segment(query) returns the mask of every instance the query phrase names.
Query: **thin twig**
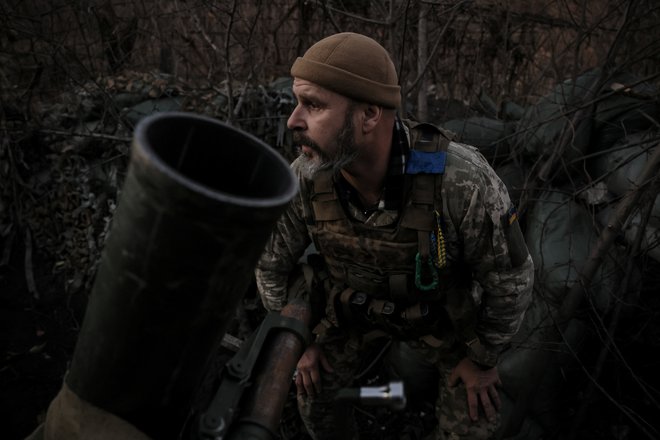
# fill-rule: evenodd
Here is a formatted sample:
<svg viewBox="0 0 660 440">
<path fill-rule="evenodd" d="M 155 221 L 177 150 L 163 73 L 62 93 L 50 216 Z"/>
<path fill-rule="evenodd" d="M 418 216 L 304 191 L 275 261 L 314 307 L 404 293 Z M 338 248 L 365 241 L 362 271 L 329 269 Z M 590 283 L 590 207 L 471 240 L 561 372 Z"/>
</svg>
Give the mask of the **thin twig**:
<svg viewBox="0 0 660 440">
<path fill-rule="evenodd" d="M 58 135 L 70 137 L 87 137 L 97 139 L 111 140 L 115 141 L 124 142 L 130 142 L 132 138 L 124 136 L 117 136 L 100 133 L 85 133 L 62 130 L 48 129 L 38 129 L 36 132 L 44 134 Z"/>
<path fill-rule="evenodd" d="M 627 193 L 609 219 L 606 227 L 601 234 L 598 241 L 580 270 L 578 278 L 573 284 L 563 300 L 560 308 L 555 315 L 549 316 L 556 325 L 543 327 L 538 337 L 539 341 L 558 342 L 563 340 L 563 333 L 579 307 L 604 256 L 608 251 L 628 218 L 637 205 L 640 198 L 646 193 L 657 194 L 657 187 L 660 183 L 660 143 L 649 159 L 639 179 L 641 184 Z M 551 359 L 551 353 L 544 351 L 539 351 L 536 357 L 530 358 L 526 367 L 526 373 L 530 379 L 532 386 L 520 393 L 516 400 L 515 408 L 512 412 L 511 420 L 505 422 L 510 425 L 517 430 L 522 420 L 515 419 L 518 415 L 526 413 L 530 400 L 535 393 Z M 626 416 L 633 418 L 628 412 L 622 411 Z M 637 424 L 637 420 L 632 421 Z"/>
<path fill-rule="evenodd" d="M 227 90 L 227 121 L 231 123 L 233 116 L 233 93 L 232 86 L 233 76 L 231 64 L 230 49 L 230 44 L 235 15 L 237 8 L 237 1 L 233 0 L 231 11 L 229 17 L 229 21 L 225 35 L 225 59 Z"/>
<path fill-rule="evenodd" d="M 631 213 L 637 206 L 639 200 L 647 189 L 657 193 L 656 187 L 660 179 L 660 144 L 656 144 L 655 150 L 649 158 L 647 163 L 639 178 L 640 186 L 635 188 L 626 195 L 621 201 L 615 212 L 611 216 L 599 239 L 582 268 L 578 282 L 574 283 L 564 300 L 558 316 L 559 323 L 566 322 L 572 318 L 583 298 L 584 293 L 589 286 L 604 256 L 618 236 Z"/>
<path fill-rule="evenodd" d="M 617 330 L 624 301 L 619 299 L 612 314 L 609 325 L 605 333 L 605 339 L 592 373 L 589 377 L 590 381 L 584 394 L 584 398 L 580 407 L 573 421 L 572 428 L 568 438 L 570 440 L 574 439 L 578 434 L 578 430 L 584 422 L 591 403 L 591 398 L 596 388 L 601 375 L 606 361 L 611 350 L 613 349 L 619 353 L 614 340 L 614 336 Z M 624 292 L 628 292 L 630 288 L 632 275 L 635 264 L 635 258 L 639 255 L 646 228 L 651 216 L 653 203 L 646 203 L 643 219 L 639 226 L 633 245 L 629 251 L 628 256 L 625 275 L 617 291 Z M 658 403 L 650 393 L 645 393 L 648 399 L 657 407 Z M 633 371 L 629 369 L 632 377 L 637 378 Z M 620 355 L 620 359 L 625 363 L 625 359 Z M 640 387 L 643 391 L 645 389 L 640 383 Z"/>
<path fill-rule="evenodd" d="M 35 300 L 39 300 L 40 296 L 35 283 L 33 265 L 32 254 L 33 250 L 32 237 L 29 227 L 26 227 L 25 238 L 25 245 L 24 266 L 27 288 L 32 295 Z"/>
</svg>

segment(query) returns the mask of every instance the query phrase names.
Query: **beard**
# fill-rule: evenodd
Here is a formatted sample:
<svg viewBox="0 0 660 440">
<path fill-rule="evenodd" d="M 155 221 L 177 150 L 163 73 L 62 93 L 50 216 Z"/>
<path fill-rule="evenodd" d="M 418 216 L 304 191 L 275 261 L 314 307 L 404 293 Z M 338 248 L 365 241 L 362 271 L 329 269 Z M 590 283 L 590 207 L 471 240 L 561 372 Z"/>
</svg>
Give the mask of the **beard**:
<svg viewBox="0 0 660 440">
<path fill-rule="evenodd" d="M 353 112 L 351 107 L 347 113 L 344 123 L 335 140 L 335 148 L 329 150 L 335 153 L 330 153 L 323 151 L 317 143 L 313 140 L 299 131 L 293 131 L 293 140 L 296 145 L 304 145 L 315 151 L 315 156 L 302 154 L 301 163 L 301 171 L 304 177 L 311 179 L 316 174 L 321 171 L 329 169 L 333 169 L 333 173 L 337 173 L 343 168 L 349 165 L 358 157 L 359 151 L 355 141 L 353 120 L 352 118 Z"/>
</svg>

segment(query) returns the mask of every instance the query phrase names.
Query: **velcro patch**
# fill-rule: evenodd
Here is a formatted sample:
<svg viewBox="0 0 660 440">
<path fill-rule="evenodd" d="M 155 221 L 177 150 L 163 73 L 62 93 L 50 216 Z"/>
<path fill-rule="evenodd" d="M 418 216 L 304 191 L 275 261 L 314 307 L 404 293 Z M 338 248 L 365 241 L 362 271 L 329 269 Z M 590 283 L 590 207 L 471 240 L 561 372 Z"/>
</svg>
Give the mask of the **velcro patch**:
<svg viewBox="0 0 660 440">
<path fill-rule="evenodd" d="M 515 207 L 511 207 L 503 217 L 502 215 L 502 224 L 507 242 L 511 264 L 515 268 L 523 264 L 527 259 L 529 253 L 527 248 L 525 239 L 520 227 L 518 220 L 518 216 Z"/>
<path fill-rule="evenodd" d="M 446 152 L 442 151 L 438 152 L 426 152 L 414 150 L 411 150 L 406 166 L 406 174 L 443 174 L 445 169 L 446 159 Z"/>
<path fill-rule="evenodd" d="M 509 225 L 513 223 L 518 220 L 517 210 L 515 206 L 513 206 L 507 211 L 508 221 Z"/>
</svg>

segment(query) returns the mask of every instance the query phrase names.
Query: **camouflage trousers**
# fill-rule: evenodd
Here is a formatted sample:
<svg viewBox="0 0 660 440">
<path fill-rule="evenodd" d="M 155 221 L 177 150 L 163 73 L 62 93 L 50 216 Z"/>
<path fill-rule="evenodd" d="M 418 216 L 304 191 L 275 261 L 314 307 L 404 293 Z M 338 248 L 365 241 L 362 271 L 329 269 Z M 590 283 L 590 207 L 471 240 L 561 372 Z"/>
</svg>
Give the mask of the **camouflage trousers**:
<svg viewBox="0 0 660 440">
<path fill-rule="evenodd" d="M 340 389 L 353 386 L 354 379 L 362 361 L 361 356 L 364 350 L 364 344 L 360 337 L 328 334 L 318 341 L 334 370 L 333 374 L 322 371 L 322 392 L 313 396 L 298 396 L 298 406 L 301 417 L 309 434 L 314 440 L 337 439 L 338 428 L 346 423 L 347 438 L 358 439 L 358 431 L 355 421 L 352 416 L 338 421 L 334 398 Z M 408 343 L 421 357 L 435 366 L 439 373 L 439 390 L 435 408 L 438 425 L 433 433 L 428 433 L 424 438 L 440 440 L 452 440 L 467 439 L 474 440 L 489 439 L 493 437 L 500 423 L 499 413 L 496 422 L 488 422 L 481 409 L 477 423 L 469 419 L 466 390 L 462 383 L 452 388 L 447 385 L 451 371 L 464 354 L 457 351 L 443 351 L 429 346 L 420 340 Z"/>
</svg>

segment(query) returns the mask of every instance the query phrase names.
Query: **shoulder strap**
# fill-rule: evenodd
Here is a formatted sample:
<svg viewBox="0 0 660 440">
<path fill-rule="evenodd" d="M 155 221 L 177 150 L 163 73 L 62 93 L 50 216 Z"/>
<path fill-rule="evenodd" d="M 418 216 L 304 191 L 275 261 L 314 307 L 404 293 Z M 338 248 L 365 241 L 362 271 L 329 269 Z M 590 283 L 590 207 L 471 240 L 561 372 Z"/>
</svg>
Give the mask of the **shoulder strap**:
<svg viewBox="0 0 660 440">
<path fill-rule="evenodd" d="M 436 224 L 434 212 L 441 209 L 442 205 L 439 192 L 445 168 L 447 151 L 452 134 L 430 124 L 424 123 L 414 123 L 410 125 L 411 131 L 411 148 L 410 155 L 406 164 L 406 174 L 412 175 L 412 186 L 410 196 L 404 212 L 401 225 L 414 230 L 429 232 L 433 230 Z"/>
<path fill-rule="evenodd" d="M 446 160 L 447 148 L 449 142 L 453 137 L 452 133 L 431 124 L 425 123 L 415 123 L 411 125 L 411 147 L 410 156 L 406 166 L 406 174 L 443 174 Z"/>
<path fill-rule="evenodd" d="M 319 172 L 315 177 L 314 176 L 311 195 L 311 204 L 315 221 L 330 221 L 345 218 L 345 214 L 334 188 L 332 174 L 332 170 L 327 170 Z"/>
<path fill-rule="evenodd" d="M 418 231 L 418 251 L 415 264 L 415 286 L 422 291 L 435 291 L 439 283 L 438 277 L 431 254 L 431 245 L 432 237 L 439 235 L 438 226 L 438 219 L 442 210 L 441 187 L 443 174 L 445 170 L 447 150 L 452 135 L 431 124 L 415 123 L 410 125 L 411 131 L 411 150 L 406 166 L 406 174 L 411 175 L 412 181 L 411 193 L 403 214 L 401 225 Z"/>
</svg>

